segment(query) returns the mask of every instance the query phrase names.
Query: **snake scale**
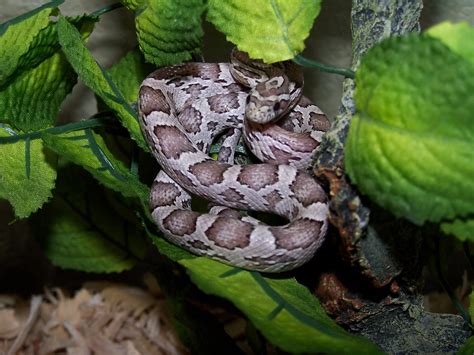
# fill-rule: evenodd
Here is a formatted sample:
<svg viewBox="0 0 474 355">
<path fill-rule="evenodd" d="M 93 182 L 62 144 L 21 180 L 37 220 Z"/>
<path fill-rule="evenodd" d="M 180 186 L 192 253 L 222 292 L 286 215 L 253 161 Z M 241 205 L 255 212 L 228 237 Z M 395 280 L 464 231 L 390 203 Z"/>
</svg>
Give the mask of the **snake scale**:
<svg viewBox="0 0 474 355">
<path fill-rule="evenodd" d="M 247 269 L 265 272 L 279 272 L 293 269 L 310 260 L 323 241 L 326 233 L 328 207 L 326 194 L 321 187 L 304 169 L 310 165 L 312 154 L 330 125 L 325 115 L 302 94 L 303 78 L 299 67 L 289 61 L 270 65 L 257 60 L 251 60 L 246 53 L 234 50 L 231 55 L 231 63 L 188 63 L 157 69 L 141 83 L 138 105 L 142 130 L 154 156 L 162 168 L 153 182 L 150 197 L 152 216 L 160 229 L 170 241 L 198 255 L 204 255 L 228 264 Z M 252 153 L 264 163 L 238 166 L 233 163 L 235 146 L 241 135 Z M 288 219 L 289 223 L 282 226 L 270 226 L 236 209 L 270 212 Z M 191 210 L 191 193 L 213 202 L 208 213 L 199 213 Z M 224 139 L 217 161 L 208 156 L 209 147 L 216 138 L 223 135 Z"/>
</svg>

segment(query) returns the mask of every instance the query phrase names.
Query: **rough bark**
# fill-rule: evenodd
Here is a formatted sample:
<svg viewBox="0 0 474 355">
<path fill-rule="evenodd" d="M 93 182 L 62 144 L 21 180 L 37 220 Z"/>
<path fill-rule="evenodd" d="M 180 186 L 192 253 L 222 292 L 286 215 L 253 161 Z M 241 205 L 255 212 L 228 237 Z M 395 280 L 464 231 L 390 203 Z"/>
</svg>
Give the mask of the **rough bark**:
<svg viewBox="0 0 474 355">
<path fill-rule="evenodd" d="M 351 79 L 345 79 L 342 101 L 339 114 L 334 121 L 332 130 L 327 134 L 318 151 L 314 172 L 322 180 L 328 183 L 331 195 L 330 220 L 337 230 L 333 232 L 337 247 L 344 261 L 344 266 L 333 264 L 334 268 L 323 271 L 315 288 L 315 292 L 321 300 L 327 311 L 335 317 L 338 322 L 351 330 L 367 337 L 376 343 L 385 351 L 391 353 L 420 352 L 454 352 L 462 346 L 471 332 L 460 316 L 435 314 L 424 311 L 421 302 L 421 296 L 418 292 L 421 280 L 422 258 L 422 239 L 418 229 L 409 223 L 398 220 L 382 211 L 376 206 L 370 206 L 350 183 L 344 173 L 343 158 L 345 141 L 351 118 L 355 110 L 353 95 L 355 82 Z M 422 7 L 422 0 L 353 0 L 351 13 L 353 42 L 352 67 L 355 71 L 364 53 L 384 38 L 419 30 L 419 19 Z"/>
</svg>

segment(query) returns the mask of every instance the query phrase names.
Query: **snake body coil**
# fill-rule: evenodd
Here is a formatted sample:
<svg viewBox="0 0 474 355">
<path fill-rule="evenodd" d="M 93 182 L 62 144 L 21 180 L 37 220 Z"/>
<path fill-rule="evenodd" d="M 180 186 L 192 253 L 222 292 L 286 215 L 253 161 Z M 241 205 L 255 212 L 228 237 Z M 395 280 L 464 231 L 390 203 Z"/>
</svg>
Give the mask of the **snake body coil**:
<svg viewBox="0 0 474 355">
<path fill-rule="evenodd" d="M 323 113 L 306 98 L 301 95 L 302 77 L 297 67 L 291 63 L 269 65 L 250 60 L 246 54 L 234 50 L 231 63 L 188 63 L 159 69 L 146 78 L 141 85 L 139 96 L 140 123 L 153 154 L 163 169 L 158 174 L 151 189 L 150 202 L 153 218 L 169 240 L 196 254 L 204 255 L 238 267 L 266 272 L 278 272 L 293 269 L 308 261 L 323 242 L 327 227 L 328 205 L 324 191 L 311 176 L 302 170 L 310 164 L 312 153 L 319 143 L 323 134 L 329 127 L 329 122 Z M 249 165 L 233 165 L 234 148 L 242 132 L 246 143 L 255 156 L 266 163 Z M 234 209 L 244 209 L 274 213 L 288 219 L 289 223 L 283 226 L 269 226 L 252 217 L 243 215 Z M 215 204 L 208 213 L 203 214 L 190 210 L 191 198 L 190 193 L 203 197 Z M 227 134 L 216 162 L 206 154 L 213 140 L 223 133 Z"/>
</svg>

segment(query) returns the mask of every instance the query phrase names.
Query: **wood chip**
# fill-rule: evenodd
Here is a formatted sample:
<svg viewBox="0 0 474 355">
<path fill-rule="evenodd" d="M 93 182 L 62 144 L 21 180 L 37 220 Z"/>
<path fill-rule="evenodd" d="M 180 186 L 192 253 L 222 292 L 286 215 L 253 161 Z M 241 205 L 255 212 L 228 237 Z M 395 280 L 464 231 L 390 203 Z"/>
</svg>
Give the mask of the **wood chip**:
<svg viewBox="0 0 474 355">
<path fill-rule="evenodd" d="M 153 293 L 135 287 L 107 282 L 96 282 L 86 284 L 71 297 L 61 289 L 46 289 L 43 296 L 33 296 L 28 303 L 15 298 L 9 298 L 0 305 L 0 353 L 15 354 L 38 354 L 43 355 L 57 353 L 75 355 L 110 354 L 118 355 L 189 354 L 189 352 L 179 341 L 166 310 L 165 302 L 154 282 L 148 280 L 148 284 L 154 284 Z M 4 295 L 0 295 L 0 300 L 6 299 Z"/>
</svg>

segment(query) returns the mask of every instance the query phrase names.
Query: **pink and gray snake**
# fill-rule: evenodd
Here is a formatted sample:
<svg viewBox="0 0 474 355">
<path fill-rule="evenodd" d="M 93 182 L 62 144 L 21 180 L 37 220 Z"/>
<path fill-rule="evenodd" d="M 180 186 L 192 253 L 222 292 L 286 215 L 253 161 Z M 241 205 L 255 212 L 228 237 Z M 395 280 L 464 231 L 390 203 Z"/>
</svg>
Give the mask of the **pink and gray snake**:
<svg viewBox="0 0 474 355">
<path fill-rule="evenodd" d="M 328 207 L 326 194 L 318 183 L 305 170 L 311 163 L 312 154 L 330 125 L 325 115 L 302 94 L 303 79 L 300 69 L 290 61 L 269 65 L 249 59 L 245 53 L 234 50 L 231 56 L 231 63 L 187 63 L 159 69 L 148 76 L 140 86 L 139 101 L 140 125 L 154 156 L 162 168 L 152 185 L 150 197 L 150 206 L 153 218 L 161 230 L 169 240 L 193 253 L 206 256 L 237 267 L 264 272 L 282 272 L 298 267 L 311 259 L 324 240 L 328 224 L 327 219 Z M 238 165 L 233 164 L 236 143 L 242 134 L 248 148 L 264 164 Z M 269 226 L 237 209 L 275 213 L 290 222 L 281 226 Z M 213 203 L 208 213 L 199 213 L 191 210 L 191 194 L 200 196 Z M 223 134 L 225 138 L 216 161 L 207 154 L 214 139 Z"/>
</svg>

